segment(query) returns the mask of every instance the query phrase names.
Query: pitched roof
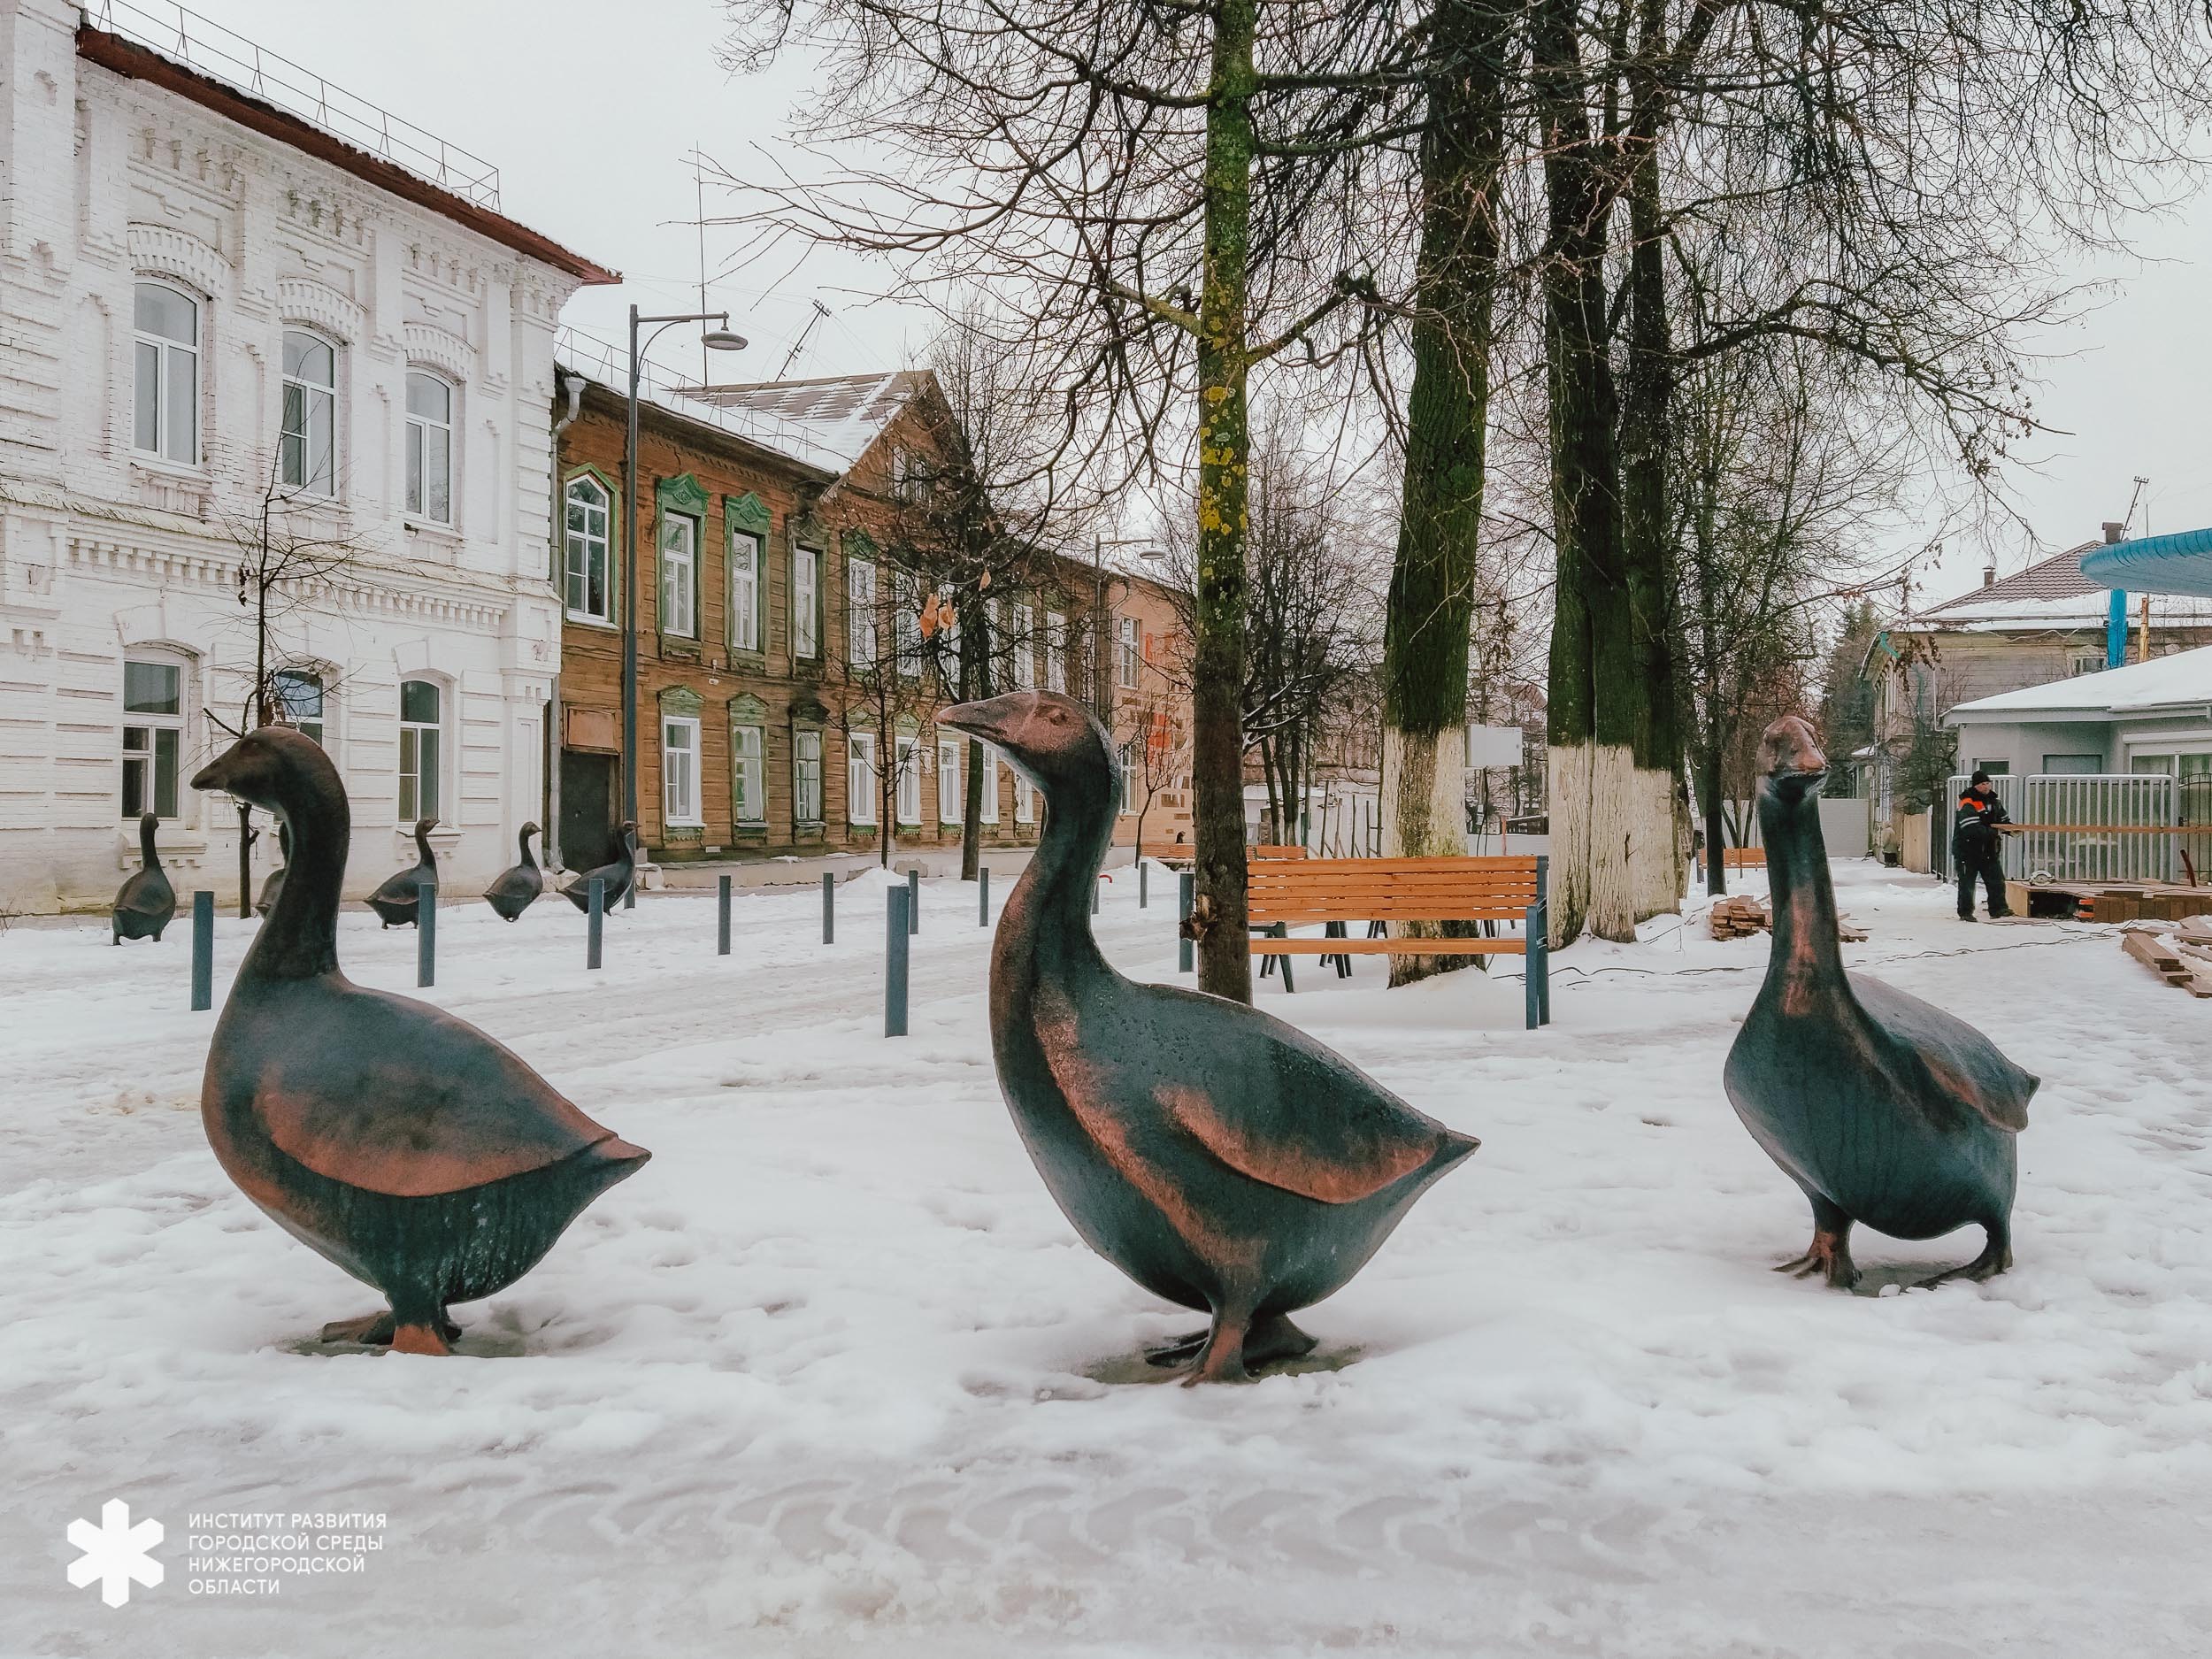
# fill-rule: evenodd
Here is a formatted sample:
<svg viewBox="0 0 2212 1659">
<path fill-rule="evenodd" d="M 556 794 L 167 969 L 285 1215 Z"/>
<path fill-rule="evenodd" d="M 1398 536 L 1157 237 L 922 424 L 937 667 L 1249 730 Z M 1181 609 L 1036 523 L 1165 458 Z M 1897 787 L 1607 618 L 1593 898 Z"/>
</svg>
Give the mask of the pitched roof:
<svg viewBox="0 0 2212 1659">
<path fill-rule="evenodd" d="M 865 374 L 749 384 L 702 386 L 680 388 L 680 396 L 726 409 L 748 411 L 806 434 L 814 444 L 851 465 L 873 445 L 894 419 L 933 382 L 928 371 L 901 370 Z"/>
<path fill-rule="evenodd" d="M 2059 713 L 2141 714 L 2162 709 L 2212 705 L 2212 646 L 2177 652 L 2121 668 L 2080 675 L 2000 694 L 1955 706 L 1945 718 L 2013 719 Z"/>
<path fill-rule="evenodd" d="M 2107 587 L 2082 573 L 2082 559 L 2106 545 L 2093 540 L 2038 561 L 2022 571 L 1922 611 L 1913 618 L 1915 623 L 1978 632 L 2102 627 L 2108 613 Z M 2161 599 L 2154 614 L 2154 625 L 2200 626 L 2212 623 L 2212 600 Z"/>
</svg>

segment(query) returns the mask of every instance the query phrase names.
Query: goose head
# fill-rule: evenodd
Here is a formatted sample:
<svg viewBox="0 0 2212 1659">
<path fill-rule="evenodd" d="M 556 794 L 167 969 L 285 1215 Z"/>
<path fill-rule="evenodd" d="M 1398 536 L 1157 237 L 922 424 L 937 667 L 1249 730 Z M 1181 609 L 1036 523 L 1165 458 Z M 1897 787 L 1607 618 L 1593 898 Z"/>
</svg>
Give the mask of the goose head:
<svg viewBox="0 0 2212 1659">
<path fill-rule="evenodd" d="M 285 817 L 313 795 L 335 791 L 343 798 L 335 771 L 324 749 L 308 736 L 288 726 L 272 725 L 251 730 L 192 778 L 193 788 L 222 793 Z"/>
<path fill-rule="evenodd" d="M 1057 794 L 1064 799 L 1079 789 L 1111 784 L 1115 768 L 1111 742 L 1104 727 L 1083 703 L 1064 694 L 1047 691 L 1018 691 L 976 702 L 955 705 L 938 713 L 938 724 L 992 743 L 1018 772 L 1050 796 Z"/>
<path fill-rule="evenodd" d="M 1759 747 L 1757 764 L 1768 785 L 1782 801 L 1794 803 L 1809 794 L 1826 776 L 1828 764 L 1809 725 L 1799 716 L 1786 716 L 1767 726 Z"/>
</svg>

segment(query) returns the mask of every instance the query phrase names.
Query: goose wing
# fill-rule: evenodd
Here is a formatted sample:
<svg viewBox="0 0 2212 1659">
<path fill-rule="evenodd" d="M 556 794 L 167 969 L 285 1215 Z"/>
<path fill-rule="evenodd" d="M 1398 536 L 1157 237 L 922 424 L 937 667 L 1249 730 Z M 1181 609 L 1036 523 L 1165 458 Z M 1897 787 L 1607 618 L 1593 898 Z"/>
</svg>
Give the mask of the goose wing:
<svg viewBox="0 0 2212 1659">
<path fill-rule="evenodd" d="M 1082 1045 L 1047 1043 L 1056 1077 L 1078 1112 L 1104 1087 L 1121 1099 L 1148 1098 L 1167 1126 L 1225 1166 L 1256 1181 L 1328 1204 L 1349 1203 L 1369 1196 L 1425 1167 L 1449 1144 L 1472 1142 L 1409 1105 L 1333 1051 L 1269 1015 L 1233 1002 L 1164 987 L 1130 986 L 1102 1012 L 1074 1022 Z"/>
<path fill-rule="evenodd" d="M 465 1022 L 426 1005 L 354 987 L 323 1012 L 302 1009 L 293 1039 L 265 1067 L 256 1087 L 255 1110 L 278 1148 L 314 1172 L 352 1187 L 399 1198 L 455 1193 L 540 1169 L 612 1138 L 508 1048 Z"/>
<path fill-rule="evenodd" d="M 1925 1081 L 1924 1094 L 1941 1110 L 1966 1109 L 1999 1131 L 2017 1134 L 2028 1125 L 2027 1107 L 2041 1079 L 2013 1063 L 1980 1031 L 1939 1008 L 1878 980 L 1853 974 L 1850 986 L 1862 1007 L 1891 1041 L 1893 1053 L 1901 1050 L 1905 1066 Z"/>
<path fill-rule="evenodd" d="M 174 908 L 174 897 L 173 887 L 157 871 L 141 871 L 127 879 L 118 894 L 111 908 L 119 910 L 150 915 Z"/>
</svg>

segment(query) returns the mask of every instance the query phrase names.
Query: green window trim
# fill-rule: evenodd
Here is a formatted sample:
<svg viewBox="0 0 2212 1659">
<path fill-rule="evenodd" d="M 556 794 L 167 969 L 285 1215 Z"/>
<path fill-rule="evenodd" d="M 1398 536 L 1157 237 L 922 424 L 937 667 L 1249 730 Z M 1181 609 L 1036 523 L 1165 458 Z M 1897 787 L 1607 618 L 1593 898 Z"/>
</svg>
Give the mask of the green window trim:
<svg viewBox="0 0 2212 1659">
<path fill-rule="evenodd" d="M 619 484 L 599 466 L 585 462 L 563 470 L 558 495 L 554 504 L 557 536 L 556 587 L 561 602 L 563 620 L 590 627 L 620 628 L 627 602 L 626 560 L 631 526 L 624 512 L 623 494 Z M 566 519 L 568 487 L 579 477 L 588 477 L 606 493 L 609 503 L 610 616 L 605 623 L 582 618 L 570 612 L 566 603 L 566 565 L 568 554 Z"/>
<path fill-rule="evenodd" d="M 757 493 L 748 492 L 741 496 L 724 495 L 726 617 L 724 642 L 730 650 L 750 658 L 764 658 L 769 649 L 768 573 L 772 541 L 772 514 Z M 740 534 L 752 536 L 756 550 L 753 576 L 752 616 L 755 644 L 747 648 L 737 643 L 738 605 L 736 593 L 735 540 Z"/>
<path fill-rule="evenodd" d="M 652 570 L 656 630 L 664 651 L 672 640 L 680 649 L 695 652 L 703 648 L 704 532 L 710 495 L 692 474 L 657 479 L 655 486 L 656 510 Z M 691 520 L 692 563 L 690 587 L 690 630 L 687 633 L 671 631 L 661 602 L 665 591 L 665 577 L 662 565 L 668 518 L 678 516 Z"/>
<path fill-rule="evenodd" d="M 700 693 L 689 687 L 682 685 L 672 685 L 662 689 L 657 697 L 663 715 L 672 715 L 687 718 L 699 718 L 703 708 L 703 700 Z"/>
</svg>

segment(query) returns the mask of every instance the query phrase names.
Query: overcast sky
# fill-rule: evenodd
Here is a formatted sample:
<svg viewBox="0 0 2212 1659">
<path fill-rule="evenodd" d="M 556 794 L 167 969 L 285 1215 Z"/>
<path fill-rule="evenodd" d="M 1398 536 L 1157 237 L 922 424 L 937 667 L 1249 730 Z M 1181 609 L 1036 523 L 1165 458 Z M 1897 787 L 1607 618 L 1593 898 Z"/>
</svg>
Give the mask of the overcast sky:
<svg viewBox="0 0 2212 1659">
<path fill-rule="evenodd" d="M 569 305 L 566 320 L 618 347 L 629 303 L 660 312 L 697 310 L 700 256 L 690 153 L 695 144 L 739 173 L 758 165 L 810 88 L 803 65 L 733 80 L 715 61 L 726 19 L 717 0 L 196 0 L 195 10 L 425 128 L 480 154 L 501 169 L 504 211 L 626 276 L 622 288 L 583 290 Z M 2116 283 L 2098 310 L 2045 348 L 2038 412 L 2065 434 L 2034 445 L 2040 466 L 2014 480 L 2033 533 L 2000 546 L 2001 570 L 2096 535 L 2100 522 L 2125 513 L 2135 474 L 2149 478 L 2133 533 L 2212 526 L 2212 202 L 2200 199 L 2170 220 L 2139 227 L 2140 259 L 2085 273 Z M 817 298 L 830 307 L 788 370 L 794 377 L 859 372 L 910 363 L 926 343 L 923 320 L 864 296 L 881 279 L 852 264 L 818 260 L 792 273 L 751 269 L 709 284 L 709 309 L 726 309 L 752 349 L 714 360 L 718 380 L 778 379 Z M 1977 582 L 1982 549 L 1959 548 L 1924 578 L 1923 599 Z M 710 279 L 746 251 L 730 230 L 709 228 L 705 254 Z M 672 366 L 696 369 L 679 328 L 654 355 Z"/>
</svg>

